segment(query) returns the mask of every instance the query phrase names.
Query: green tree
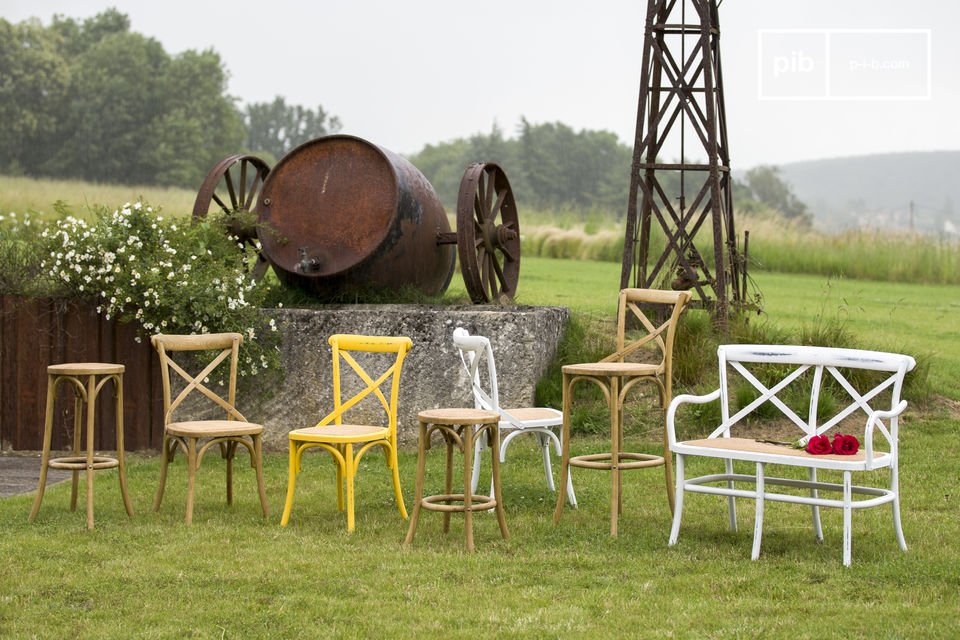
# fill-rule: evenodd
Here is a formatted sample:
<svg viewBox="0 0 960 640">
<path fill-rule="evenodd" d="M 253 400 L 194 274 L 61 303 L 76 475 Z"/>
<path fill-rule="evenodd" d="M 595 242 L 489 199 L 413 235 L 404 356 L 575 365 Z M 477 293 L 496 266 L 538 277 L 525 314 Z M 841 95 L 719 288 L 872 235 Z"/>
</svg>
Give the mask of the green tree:
<svg viewBox="0 0 960 640">
<path fill-rule="evenodd" d="M 277 161 L 296 146 L 314 138 L 334 133 L 340 129 L 341 124 L 339 118 L 329 115 L 320 105 L 314 110 L 297 105 L 288 105 L 283 97 L 278 96 L 271 102 L 265 102 L 248 104 L 244 110 L 244 117 L 247 129 L 246 148 L 253 153 L 268 154 Z"/>
<path fill-rule="evenodd" d="M 151 184 L 197 187 L 214 163 L 241 148 L 245 133 L 241 114 L 226 93 L 227 74 L 218 54 L 210 49 L 203 52 L 187 51 L 171 59 L 162 77 L 156 79 L 160 87 L 161 101 L 158 113 L 148 126 L 148 138 L 154 142 L 140 151 L 139 164 L 148 169 L 152 175 Z"/>
<path fill-rule="evenodd" d="M 0 171 L 11 173 L 32 172 L 38 164 L 43 162 L 47 141 L 55 138 L 58 131 L 59 117 L 66 104 L 71 76 L 67 62 L 58 54 L 59 40 L 57 35 L 47 30 L 37 21 L 33 20 L 16 24 L 0 19 L 0 124 Z"/>
<path fill-rule="evenodd" d="M 805 203 L 798 199 L 791 189 L 790 185 L 781 178 L 779 168 L 771 165 L 760 165 L 747 171 L 745 175 L 745 184 L 752 198 L 780 212 L 783 216 L 800 221 L 811 222 L 811 216 Z"/>
</svg>

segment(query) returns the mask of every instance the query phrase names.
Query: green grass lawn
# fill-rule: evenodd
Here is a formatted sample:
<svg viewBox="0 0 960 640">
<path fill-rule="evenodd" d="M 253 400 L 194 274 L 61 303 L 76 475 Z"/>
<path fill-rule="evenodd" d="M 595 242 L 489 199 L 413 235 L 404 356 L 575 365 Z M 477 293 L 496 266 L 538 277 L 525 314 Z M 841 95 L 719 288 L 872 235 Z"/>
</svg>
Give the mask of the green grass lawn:
<svg viewBox="0 0 960 640">
<path fill-rule="evenodd" d="M 186 480 L 181 457 L 173 467 L 161 512 L 149 511 L 160 467 L 155 456 L 135 455 L 128 470 L 136 517 L 126 517 L 112 471 L 97 474 L 95 532 L 85 531 L 83 511 L 69 512 L 69 482 L 49 488 L 36 523 L 27 525 L 32 494 L 0 500 L 0 554 L 7 570 L 0 574 L 0 637 L 154 638 L 423 637 L 945 638 L 960 637 L 960 513 L 956 487 L 960 442 L 960 342 L 955 323 L 960 287 L 917 286 L 755 273 L 766 298 L 766 316 L 754 320 L 793 329 L 840 313 L 866 345 L 934 355 L 930 373 L 935 393 L 947 398 L 908 408 L 901 424 L 901 476 L 906 554 L 897 549 L 889 509 L 871 509 L 854 514 L 853 567 L 841 566 L 841 512 L 823 510 L 825 544 L 814 543 L 808 508 L 780 503 L 767 504 L 762 554 L 758 562 L 750 562 L 753 501 L 740 501 L 740 531 L 727 531 L 724 500 L 688 493 L 679 545 L 666 547 L 670 521 L 661 469 L 626 472 L 619 538 L 609 537 L 609 475 L 595 471 L 573 470 L 580 509 L 566 509 L 559 526 L 552 523 L 555 496 L 544 487 L 538 452 L 522 439 L 513 445 L 502 475 L 510 540 L 502 540 L 493 516 L 475 517 L 476 554 L 464 553 L 462 518 L 454 517 L 449 536 L 442 535 L 440 514 L 423 512 L 413 548 L 402 548 L 406 528 L 393 503 L 389 475 L 375 451 L 364 460 L 357 487 L 357 531 L 347 535 L 345 517 L 336 511 L 332 464 L 319 455 L 304 462 L 291 525 L 278 527 L 286 486 L 287 455 L 273 452 L 265 458 L 271 517 L 261 518 L 251 469 L 236 470 L 234 507 L 223 504 L 223 462 L 208 456 L 200 473 L 193 527 L 182 524 Z M 530 304 L 558 304 L 605 317 L 614 315 L 619 265 L 524 258 L 519 302 Z M 399 459 L 408 508 L 412 508 L 415 454 L 407 449 Z M 439 446 L 430 451 L 428 493 L 439 492 L 443 455 Z M 604 449 L 606 442 L 594 436 L 574 436 L 571 445 L 575 454 Z M 629 449 L 656 452 L 659 448 L 650 436 L 632 435 Z M 707 471 L 709 462 L 697 460 L 689 473 Z M 455 276 L 453 296 L 463 287 Z"/>
<path fill-rule="evenodd" d="M 627 473 L 619 538 L 609 538 L 609 487 L 607 474 L 577 469 L 574 476 L 581 508 L 566 510 L 558 526 L 551 524 L 555 496 L 544 487 L 537 450 L 523 442 L 516 443 L 502 472 L 510 539 L 502 540 L 493 516 L 475 517 L 476 554 L 464 553 L 462 519 L 454 517 L 449 536 L 442 535 L 440 514 L 423 512 L 413 547 L 402 548 L 406 527 L 394 507 L 389 477 L 379 455 L 368 458 L 358 478 L 357 531 L 350 536 L 336 507 L 331 464 L 319 456 L 305 463 L 290 526 L 278 527 L 286 481 L 286 457 L 276 453 L 267 457 L 268 494 L 273 511 L 267 521 L 260 518 L 253 475 L 247 467 L 237 471 L 234 507 L 223 504 L 223 463 L 210 457 L 201 473 L 194 525 L 182 524 L 185 480 L 182 460 L 173 469 L 160 513 L 148 511 L 160 466 L 155 458 L 135 457 L 128 472 L 137 517 L 128 521 L 119 498 L 114 471 L 97 475 L 96 531 L 86 532 L 83 513 L 68 511 L 69 482 L 49 488 L 36 523 L 26 524 L 31 495 L 0 501 L 0 550 L 8 568 L 0 577 L 0 637 L 493 637 L 953 637 L 960 632 L 956 541 L 960 533 L 955 493 L 940 461 L 960 455 L 960 434 L 942 421 L 911 422 L 903 441 L 904 520 L 909 552 L 898 551 L 887 508 L 855 514 L 853 568 L 841 567 L 841 513 L 824 511 L 825 544 L 814 544 L 806 507 L 768 504 L 762 559 L 751 563 L 752 503 L 741 502 L 740 532 L 728 532 L 722 501 L 712 496 L 689 495 L 679 545 L 666 548 L 669 516 L 660 469 Z M 442 454 L 438 447 L 431 452 L 427 492 L 439 492 Z M 415 455 L 401 455 L 401 474 L 411 508 Z M 601 441 L 578 441 L 580 450 L 603 447 Z"/>
</svg>

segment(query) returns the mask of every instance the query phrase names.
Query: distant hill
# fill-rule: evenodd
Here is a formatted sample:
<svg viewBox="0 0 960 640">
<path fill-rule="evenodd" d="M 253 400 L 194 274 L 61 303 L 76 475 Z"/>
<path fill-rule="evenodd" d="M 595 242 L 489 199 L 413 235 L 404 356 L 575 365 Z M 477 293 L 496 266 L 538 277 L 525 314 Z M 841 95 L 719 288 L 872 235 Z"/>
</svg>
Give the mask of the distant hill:
<svg viewBox="0 0 960 640">
<path fill-rule="evenodd" d="M 795 194 L 810 207 L 817 227 L 827 230 L 838 230 L 862 227 L 907 230 L 911 228 L 911 201 L 913 205 L 912 229 L 927 233 L 960 234 L 960 151 L 940 151 L 936 152 L 910 152 L 836 158 L 792 163 L 780 165 L 781 175 L 791 186 Z"/>
</svg>

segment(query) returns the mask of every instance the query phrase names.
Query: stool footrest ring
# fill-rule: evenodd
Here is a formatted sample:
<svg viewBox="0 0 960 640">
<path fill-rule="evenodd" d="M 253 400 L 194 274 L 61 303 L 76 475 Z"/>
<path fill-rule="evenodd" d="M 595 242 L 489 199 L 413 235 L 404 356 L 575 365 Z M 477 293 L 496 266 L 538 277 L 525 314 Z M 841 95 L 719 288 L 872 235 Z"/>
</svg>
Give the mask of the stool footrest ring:
<svg viewBox="0 0 960 640">
<path fill-rule="evenodd" d="M 422 498 L 421 503 L 422 508 L 433 511 L 448 512 L 464 512 L 468 510 L 466 505 L 462 505 L 442 504 L 456 501 L 461 502 L 465 500 L 465 496 L 462 494 L 447 494 L 428 496 Z M 496 505 L 496 500 L 490 496 L 480 495 L 473 495 L 469 511 L 484 511 L 493 509 Z"/>
<path fill-rule="evenodd" d="M 621 470 L 626 469 L 647 468 L 665 465 L 665 459 L 661 456 L 648 454 L 625 452 L 621 452 L 619 456 L 620 462 L 618 466 Z M 602 453 L 582 455 L 569 458 L 569 465 L 574 467 L 612 470 L 612 453 Z M 636 462 L 623 462 L 626 460 L 633 460 Z"/>
<path fill-rule="evenodd" d="M 67 457 L 54 458 L 48 461 L 48 466 L 51 468 L 71 470 L 83 470 L 87 469 L 87 458 L 84 456 L 71 456 Z M 92 469 L 96 470 L 114 468 L 119 467 L 119 461 L 115 458 L 104 456 L 94 456 L 93 459 Z"/>
</svg>

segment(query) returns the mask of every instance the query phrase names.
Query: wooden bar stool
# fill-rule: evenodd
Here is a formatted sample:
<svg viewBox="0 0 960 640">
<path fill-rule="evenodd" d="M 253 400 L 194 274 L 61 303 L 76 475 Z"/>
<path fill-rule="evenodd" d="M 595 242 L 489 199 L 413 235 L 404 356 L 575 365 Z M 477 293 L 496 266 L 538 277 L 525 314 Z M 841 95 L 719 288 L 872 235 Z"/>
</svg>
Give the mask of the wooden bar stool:
<svg viewBox="0 0 960 640">
<path fill-rule="evenodd" d="M 665 412 L 672 398 L 672 354 L 679 317 L 692 296 L 686 291 L 679 292 L 628 288 L 620 291 L 616 343 L 617 351 L 596 363 L 570 364 L 562 367 L 563 385 L 562 393 L 563 403 L 561 478 L 553 523 L 558 523 L 563 511 L 571 467 L 611 471 L 611 502 L 610 535 L 618 536 L 618 518 L 622 511 L 622 483 L 621 472 L 625 470 L 663 466 L 668 504 L 672 513 L 674 506 L 672 459 L 669 452 L 665 424 L 663 431 L 664 456 L 624 451 L 624 404 L 629 391 L 640 383 L 652 383 L 659 393 L 660 407 Z M 609 452 L 570 456 L 570 420 L 574 389 L 579 382 L 589 382 L 599 387 L 609 405 L 611 444 Z M 630 360 L 643 356 L 654 361 L 650 362 L 637 362 Z"/>
<path fill-rule="evenodd" d="M 71 502 L 71 511 L 76 509 L 79 475 L 81 470 L 86 470 L 87 492 L 87 529 L 94 529 L 93 502 L 93 471 L 118 467 L 121 493 L 128 516 L 134 515 L 126 484 L 123 438 L 123 365 L 103 363 L 66 363 L 48 366 L 48 382 L 41 468 L 37 493 L 28 521 L 33 522 L 40 508 L 44 494 L 48 467 L 73 471 Z M 69 382 L 74 386 L 75 398 L 73 441 L 73 456 L 50 458 L 53 426 L 54 402 L 58 385 L 62 382 Z M 94 426 L 96 399 L 105 384 L 112 380 L 114 384 L 116 415 L 116 458 L 94 454 Z M 81 455 L 81 416 L 86 404 L 86 452 Z"/>
<path fill-rule="evenodd" d="M 471 515 L 476 511 L 495 510 L 503 539 L 509 537 L 502 504 L 499 469 L 499 426 L 500 416 L 494 412 L 476 409 L 435 409 L 419 413 L 418 466 L 416 480 L 416 497 L 410 523 L 404 546 L 411 544 L 415 535 L 421 508 L 444 513 L 444 533 L 449 531 L 450 516 L 452 512 L 464 512 L 467 551 L 475 551 Z M 426 462 L 426 452 L 430 447 L 430 439 L 434 432 L 441 432 L 446 443 L 446 461 L 445 494 L 423 497 L 423 490 Z M 484 432 L 488 437 L 492 458 L 493 496 L 476 495 L 472 494 L 472 465 L 474 461 L 474 448 Z M 453 447 L 455 443 L 464 455 L 463 493 L 452 494 Z M 451 502 L 463 502 L 456 505 Z"/>
</svg>

